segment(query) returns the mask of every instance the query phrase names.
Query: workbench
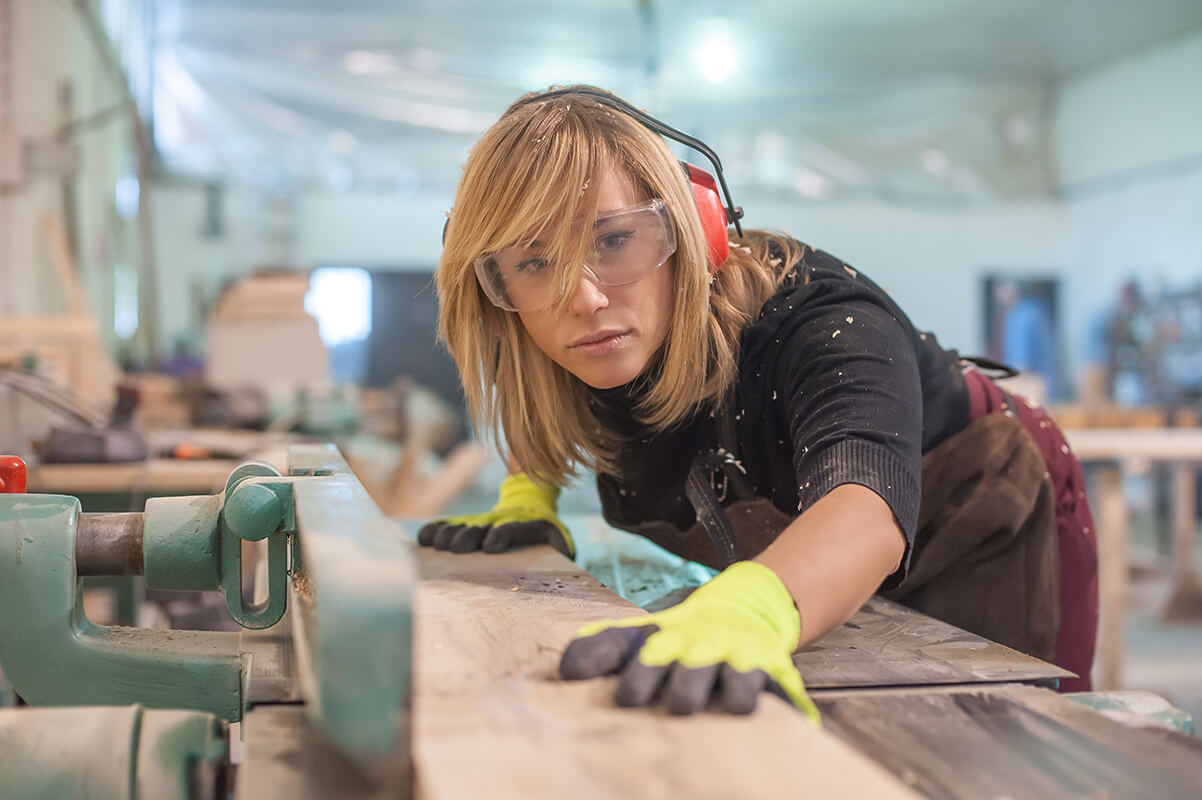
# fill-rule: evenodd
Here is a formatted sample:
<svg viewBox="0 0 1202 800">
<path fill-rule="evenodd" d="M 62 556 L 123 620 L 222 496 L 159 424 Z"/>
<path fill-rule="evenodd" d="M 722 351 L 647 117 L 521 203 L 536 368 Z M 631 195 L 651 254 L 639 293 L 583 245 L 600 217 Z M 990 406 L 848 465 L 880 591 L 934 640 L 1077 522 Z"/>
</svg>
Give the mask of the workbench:
<svg viewBox="0 0 1202 800">
<path fill-rule="evenodd" d="M 1085 797 L 1196 798 L 1202 795 L 1202 742 L 1169 730 L 1131 728 L 1052 691 L 1065 671 L 880 598 L 873 598 L 847 623 L 793 656 L 825 721 L 821 728 L 778 697 L 765 693 L 751 716 L 704 713 L 682 719 L 659 708 L 619 709 L 612 700 L 617 678 L 565 682 L 556 674 L 560 655 L 576 631 L 589 621 L 646 614 L 549 546 L 459 555 L 416 546 L 415 529 L 383 517 L 333 447 L 292 447 L 286 473 L 262 462 L 240 465 L 217 496 L 156 499 L 142 514 L 81 515 L 72 498 L 0 494 L 0 662 L 18 692 L 40 708 L 0 711 L 0 758 L 12 758 L 13 771 L 0 771 L 0 797 L 14 773 L 17 789 L 43 787 L 38 797 L 82 797 L 102 784 L 111 797 L 181 797 L 203 785 L 208 800 L 230 779 L 235 799 L 398 798 L 744 798 Z M 242 632 L 168 631 L 97 626 L 79 617 L 78 578 L 139 573 L 158 589 L 220 589 Z M 617 566 L 639 560 L 632 537 L 612 531 L 604 548 L 589 547 L 607 528 L 595 518 L 572 524 L 583 550 Z M 243 599 L 238 544 L 263 541 L 269 553 L 253 605 Z M 240 762 L 229 766 L 224 720 L 241 724 Z"/>
<path fill-rule="evenodd" d="M 421 548 L 412 550 L 420 575 L 415 613 L 413 758 L 420 798 L 647 797 L 781 798 L 798 796 L 880 798 L 929 797 L 1202 797 L 1202 741 L 1171 732 L 1130 729 L 1044 687 L 1066 672 L 879 598 L 872 599 L 850 622 L 797 654 L 794 658 L 825 721 L 820 730 L 776 697 L 763 695 L 757 713 L 744 719 L 711 712 L 691 718 L 672 718 L 662 710 L 617 709 L 612 700 L 616 678 L 566 683 L 556 677 L 558 657 L 578 626 L 597 618 L 642 614 L 551 548 L 539 547 L 498 555 L 458 555 Z"/>
<path fill-rule="evenodd" d="M 1089 492 L 1098 532 L 1100 590 L 1097 689 L 1107 690 L 1121 688 L 1129 560 L 1129 512 L 1123 486 L 1124 474 L 1146 472 L 1149 464 L 1159 462 L 1171 465 L 1173 492 L 1173 587 L 1165 612 L 1166 619 L 1202 621 L 1202 582 L 1198 575 L 1195 558 L 1195 542 L 1197 531 L 1195 483 L 1197 470 L 1202 463 L 1202 428 L 1132 428 L 1128 429 L 1066 429 L 1064 433 L 1074 454 L 1084 464 L 1089 464 L 1094 477 Z"/>
<path fill-rule="evenodd" d="M 285 460 L 287 445 L 298 440 L 294 435 L 215 429 L 147 431 L 147 443 L 152 455 L 183 444 L 200 445 L 229 454 L 228 458 L 182 459 L 153 457 L 143 461 L 118 463 L 54 463 L 30 464 L 28 472 L 28 491 L 32 493 L 58 493 L 89 498 L 110 498 L 100 505 L 119 507 L 101 509 L 85 502 L 85 510 L 131 510 L 128 500 L 110 499 L 203 494 L 219 490 L 232 470 L 241 462 L 252 457 L 275 462 Z"/>
<path fill-rule="evenodd" d="M 146 495 L 157 496 L 208 493 L 218 488 L 240 460 L 226 459 L 202 459 L 188 460 L 153 458 L 142 461 L 122 463 L 91 463 L 45 464 L 29 467 L 29 491 L 43 493 L 62 493 L 74 495 Z"/>
</svg>

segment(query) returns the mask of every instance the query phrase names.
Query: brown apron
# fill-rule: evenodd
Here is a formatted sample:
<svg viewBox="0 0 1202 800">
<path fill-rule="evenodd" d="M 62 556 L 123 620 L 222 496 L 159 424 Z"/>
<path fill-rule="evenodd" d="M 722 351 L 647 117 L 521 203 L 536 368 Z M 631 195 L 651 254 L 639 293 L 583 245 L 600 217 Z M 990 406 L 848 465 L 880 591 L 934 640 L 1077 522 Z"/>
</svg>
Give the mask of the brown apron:
<svg viewBox="0 0 1202 800">
<path fill-rule="evenodd" d="M 1059 618 L 1059 560 L 1053 487 L 1039 446 L 1017 417 L 992 413 L 973 422 L 923 456 L 921 479 L 922 491 L 919 519 L 909 572 L 903 583 L 883 595 L 941 620 L 1047 661 L 1055 658 Z"/>
<path fill-rule="evenodd" d="M 1016 417 L 999 413 L 979 418 L 923 456 L 921 471 L 922 498 L 909 572 L 903 582 L 882 594 L 931 616 L 1042 659 L 1054 659 L 1059 621 L 1058 583 L 1059 561 L 1053 487 L 1042 455 L 1033 437 Z M 708 483 L 709 497 L 721 504 L 727 533 L 714 532 L 713 512 L 709 529 L 700 522 L 683 531 L 664 521 L 646 522 L 629 528 L 670 551 L 716 569 L 758 555 L 795 517 L 780 511 L 768 499 L 752 497 L 732 458 L 720 470 L 710 454 L 710 463 L 690 474 L 692 484 Z M 694 485 L 689 493 L 701 517 L 707 512 L 695 498 L 707 487 Z"/>
</svg>

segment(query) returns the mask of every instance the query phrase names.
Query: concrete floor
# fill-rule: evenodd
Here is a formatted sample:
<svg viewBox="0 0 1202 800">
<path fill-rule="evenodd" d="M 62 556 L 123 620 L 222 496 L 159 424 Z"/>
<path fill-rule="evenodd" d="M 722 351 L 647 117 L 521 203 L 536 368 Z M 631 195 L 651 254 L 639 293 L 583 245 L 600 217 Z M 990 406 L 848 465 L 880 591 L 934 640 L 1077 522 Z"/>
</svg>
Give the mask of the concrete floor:
<svg viewBox="0 0 1202 800">
<path fill-rule="evenodd" d="M 1160 616 L 1169 595 L 1171 561 L 1157 554 L 1157 523 L 1150 514 L 1137 514 L 1132 517 L 1131 540 L 1132 563 L 1138 566 L 1131 573 L 1126 620 L 1126 641 L 1122 688 L 1152 691 L 1193 716 L 1196 729 L 1202 729 L 1202 617 L 1186 622 L 1165 622 Z M 1195 553 L 1202 554 L 1202 534 Z"/>
</svg>

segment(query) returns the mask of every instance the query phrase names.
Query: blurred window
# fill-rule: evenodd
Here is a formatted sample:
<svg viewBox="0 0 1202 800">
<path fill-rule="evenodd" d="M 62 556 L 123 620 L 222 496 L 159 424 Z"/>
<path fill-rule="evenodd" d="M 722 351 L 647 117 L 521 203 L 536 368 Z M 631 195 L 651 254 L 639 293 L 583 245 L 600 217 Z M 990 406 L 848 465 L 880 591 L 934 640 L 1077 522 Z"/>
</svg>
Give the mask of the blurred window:
<svg viewBox="0 0 1202 800">
<path fill-rule="evenodd" d="M 366 339 L 372 330 L 372 280 L 368 271 L 358 268 L 319 268 L 311 273 L 309 293 L 305 297 L 305 309 L 318 320 L 322 341 L 328 347 Z"/>
</svg>

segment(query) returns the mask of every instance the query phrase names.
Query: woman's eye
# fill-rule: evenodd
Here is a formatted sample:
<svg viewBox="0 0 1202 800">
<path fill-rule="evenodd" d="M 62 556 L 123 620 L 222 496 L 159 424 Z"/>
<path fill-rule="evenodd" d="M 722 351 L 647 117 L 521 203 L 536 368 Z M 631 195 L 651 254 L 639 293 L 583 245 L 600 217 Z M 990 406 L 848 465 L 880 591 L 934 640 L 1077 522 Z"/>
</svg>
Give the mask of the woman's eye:
<svg viewBox="0 0 1202 800">
<path fill-rule="evenodd" d="M 596 243 L 596 247 L 597 251 L 602 253 L 621 248 L 631 240 L 634 236 L 633 231 L 619 231 L 609 233 L 599 238 Z"/>
<path fill-rule="evenodd" d="M 542 258 L 530 258 L 518 263 L 515 269 L 519 273 L 542 272 L 548 265 L 546 260 Z"/>
</svg>

